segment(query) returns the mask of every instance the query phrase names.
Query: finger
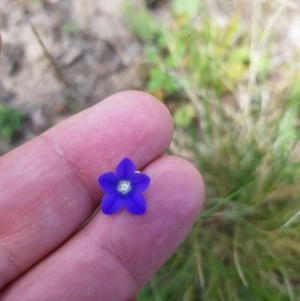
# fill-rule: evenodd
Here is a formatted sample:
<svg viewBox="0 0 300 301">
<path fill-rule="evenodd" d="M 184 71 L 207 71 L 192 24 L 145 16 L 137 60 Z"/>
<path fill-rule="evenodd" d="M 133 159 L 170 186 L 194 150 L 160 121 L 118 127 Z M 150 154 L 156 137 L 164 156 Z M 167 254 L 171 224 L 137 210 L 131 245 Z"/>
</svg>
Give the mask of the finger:
<svg viewBox="0 0 300 301">
<path fill-rule="evenodd" d="M 113 301 L 132 300 L 136 295 L 138 291 L 149 279 L 184 239 L 200 211 L 204 198 L 204 188 L 202 180 L 197 170 L 191 165 L 182 159 L 174 157 L 162 157 L 153 162 L 144 170 L 152 179 L 150 189 L 144 194 L 147 200 L 148 208 L 146 215 L 142 216 L 135 216 L 123 210 L 118 214 L 111 216 L 106 216 L 99 214 L 81 231 L 54 253 L 9 286 L 0 297 L 2 301 L 14 300 L 73 301 Z"/>
<path fill-rule="evenodd" d="M 161 103 L 146 93 L 130 91 L 117 94 L 55 127 L 40 137 L 12 152 L 0 158 L 0 267 L 0 287 L 17 276 L 68 238 L 93 211 L 99 205 L 101 194 L 97 181 L 97 177 L 106 171 L 113 170 L 122 157 L 130 157 L 140 169 L 166 150 L 172 135 L 172 122 L 168 111 Z"/>
</svg>

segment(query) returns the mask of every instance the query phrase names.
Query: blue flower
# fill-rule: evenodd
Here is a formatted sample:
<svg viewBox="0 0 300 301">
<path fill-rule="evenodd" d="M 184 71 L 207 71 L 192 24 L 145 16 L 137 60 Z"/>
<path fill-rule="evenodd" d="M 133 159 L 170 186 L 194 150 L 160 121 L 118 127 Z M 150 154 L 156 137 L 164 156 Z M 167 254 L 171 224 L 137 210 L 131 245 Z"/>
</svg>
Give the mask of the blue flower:
<svg viewBox="0 0 300 301">
<path fill-rule="evenodd" d="M 105 214 L 113 214 L 119 211 L 123 206 L 130 212 L 134 214 L 141 215 L 146 212 L 146 201 L 141 192 L 145 191 L 150 186 L 150 177 L 143 173 L 137 172 L 135 164 L 128 158 L 124 158 L 117 166 L 116 173 L 108 172 L 102 175 L 98 178 L 98 182 L 103 191 L 106 192 L 102 200 L 102 212 Z"/>
</svg>

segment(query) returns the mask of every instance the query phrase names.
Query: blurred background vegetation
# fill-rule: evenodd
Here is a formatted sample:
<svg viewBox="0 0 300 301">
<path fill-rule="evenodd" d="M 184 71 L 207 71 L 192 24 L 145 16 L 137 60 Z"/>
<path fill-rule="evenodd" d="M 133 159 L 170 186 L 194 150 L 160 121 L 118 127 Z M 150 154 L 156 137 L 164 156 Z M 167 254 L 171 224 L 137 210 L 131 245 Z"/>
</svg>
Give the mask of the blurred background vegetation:
<svg viewBox="0 0 300 301">
<path fill-rule="evenodd" d="M 139 88 L 156 96 L 167 105 L 173 115 L 175 126 L 175 133 L 169 152 L 184 157 L 195 165 L 203 175 L 206 184 L 207 196 L 205 207 L 186 240 L 139 295 L 140 300 L 169 301 L 229 301 L 233 300 L 250 301 L 295 301 L 300 300 L 300 184 L 300 142 L 299 137 L 300 75 L 299 52 L 300 42 L 299 1 L 239 0 L 215 1 L 211 0 L 135 1 L 122 1 L 121 15 L 116 17 L 123 20 L 129 33 L 122 45 L 100 36 L 108 48 L 107 58 L 118 61 L 114 70 L 126 70 L 130 64 L 141 81 L 133 81 L 106 93 L 111 93 L 124 88 Z M 68 71 L 60 61 L 61 57 L 44 44 L 43 53 L 63 84 L 63 100 L 45 115 L 49 126 L 97 101 L 95 95 L 76 93 L 81 86 L 68 75 Z M 30 117 L 30 110 L 21 106 L 22 113 L 15 112 L 14 103 L 7 101 L 8 106 L 0 107 L 1 138 L 8 144 L 16 131 L 22 131 L 22 122 Z M 58 24 L 63 36 L 81 41 L 92 37 L 92 25 L 86 24 L 82 28 L 71 18 Z M 43 5 L 29 2 L 21 4 L 29 11 L 32 6 Z M 97 78 L 107 77 L 107 70 L 98 71 Z M 34 33 L 35 39 L 48 39 L 41 34 Z M 137 45 L 136 52 L 132 51 L 132 45 Z M 100 59 L 98 69 L 104 63 Z M 81 37 L 73 36 L 79 32 Z"/>
</svg>

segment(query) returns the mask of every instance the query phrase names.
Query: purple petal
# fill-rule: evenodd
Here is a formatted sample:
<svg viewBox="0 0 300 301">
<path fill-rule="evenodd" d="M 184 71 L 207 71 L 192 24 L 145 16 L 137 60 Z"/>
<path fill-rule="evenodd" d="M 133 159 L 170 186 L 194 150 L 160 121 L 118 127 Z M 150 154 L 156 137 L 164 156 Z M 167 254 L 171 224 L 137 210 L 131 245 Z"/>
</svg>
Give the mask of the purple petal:
<svg viewBox="0 0 300 301">
<path fill-rule="evenodd" d="M 133 192 L 125 196 L 124 205 L 126 209 L 130 212 L 134 214 L 140 215 L 145 214 L 146 210 L 146 201 L 144 197 L 141 193 L 137 192 Z"/>
<path fill-rule="evenodd" d="M 136 173 L 132 176 L 131 181 L 131 183 L 134 190 L 140 192 L 144 191 L 149 187 L 150 183 L 150 177 L 143 173 Z"/>
<path fill-rule="evenodd" d="M 111 192 L 115 191 L 117 185 L 119 180 L 116 174 L 111 172 L 108 172 L 102 175 L 98 178 L 98 182 L 103 191 L 107 192 Z"/>
<path fill-rule="evenodd" d="M 119 211 L 122 207 L 124 202 L 124 198 L 119 193 L 115 192 L 113 192 L 106 194 L 102 199 L 101 205 L 102 211 L 103 213 L 108 215 L 113 214 Z"/>
<path fill-rule="evenodd" d="M 117 166 L 116 171 L 117 174 L 120 179 L 130 179 L 132 175 L 133 175 L 136 169 L 134 162 L 132 161 L 128 158 L 124 158 Z"/>
</svg>

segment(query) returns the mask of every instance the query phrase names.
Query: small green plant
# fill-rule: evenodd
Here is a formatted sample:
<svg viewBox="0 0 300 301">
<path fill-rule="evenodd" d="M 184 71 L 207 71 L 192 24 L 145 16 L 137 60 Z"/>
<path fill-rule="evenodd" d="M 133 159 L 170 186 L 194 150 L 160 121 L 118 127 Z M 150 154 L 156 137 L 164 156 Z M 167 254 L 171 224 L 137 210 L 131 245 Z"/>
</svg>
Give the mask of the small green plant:
<svg viewBox="0 0 300 301">
<path fill-rule="evenodd" d="M 14 109 L 9 108 L 5 106 L 0 106 L 0 139 L 8 142 L 10 141 L 13 134 L 21 129 L 23 116 L 20 112 Z"/>
<path fill-rule="evenodd" d="M 76 32 L 77 29 L 74 23 L 70 21 L 67 21 L 62 24 L 62 28 L 65 32 L 70 34 Z"/>
<path fill-rule="evenodd" d="M 171 2 L 172 15 L 161 21 L 143 10 L 131 15 L 132 29 L 152 33 L 145 37 L 138 35 L 145 43 L 145 55 L 147 62 L 146 89 L 166 102 L 171 96 L 178 103 L 174 114 L 175 132 L 179 144 L 184 140 L 189 152 L 193 151 L 193 162 L 202 174 L 206 183 L 207 199 L 205 207 L 184 244 L 176 252 L 141 293 L 140 298 L 144 300 L 175 301 L 275 301 L 300 300 L 299 260 L 300 248 L 300 157 L 299 153 L 300 137 L 299 125 L 300 97 L 300 68 L 293 62 L 298 61 L 297 52 L 279 66 L 272 63 L 280 45 L 271 40 L 279 13 L 285 6 L 280 6 L 271 16 L 266 26 L 262 26 L 269 15 L 266 11 L 262 20 L 252 17 L 251 23 L 243 18 L 243 1 L 224 24 L 219 25 L 210 14 L 204 1 L 188 0 L 175 0 Z M 147 15 L 147 22 L 134 18 L 139 14 Z M 196 115 L 198 122 L 193 122 Z M 262 5 L 257 2 L 253 5 Z"/>
</svg>

